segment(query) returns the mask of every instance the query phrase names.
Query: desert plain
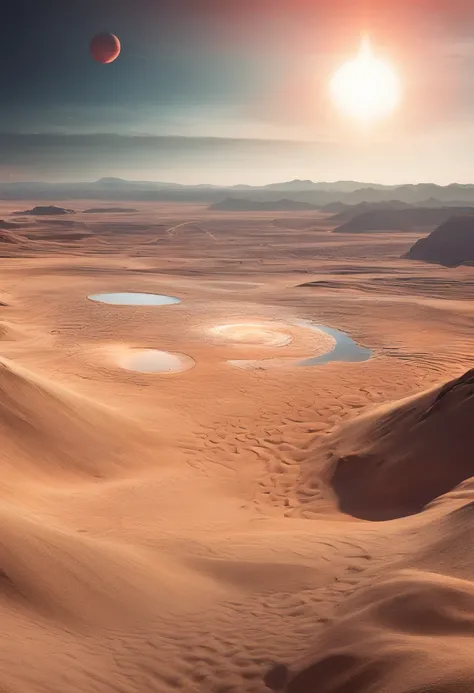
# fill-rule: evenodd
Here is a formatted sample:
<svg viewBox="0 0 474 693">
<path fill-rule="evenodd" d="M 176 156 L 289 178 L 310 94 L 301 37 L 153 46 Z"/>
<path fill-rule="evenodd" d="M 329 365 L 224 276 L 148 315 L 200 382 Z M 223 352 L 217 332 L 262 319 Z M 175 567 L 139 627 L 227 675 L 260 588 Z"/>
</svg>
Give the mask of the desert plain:
<svg viewBox="0 0 474 693">
<path fill-rule="evenodd" d="M 92 202 L 75 200 L 66 205 L 77 214 L 54 219 L 10 216 L 25 203 L 0 202 L 0 217 L 18 225 L 6 231 L 0 246 L 0 385 L 1 529 L 0 536 L 1 690 L 7 693 L 173 693 L 263 693 L 269 689 L 303 693 L 462 693 L 474 691 L 474 439 L 472 434 L 474 375 L 469 373 L 474 347 L 474 273 L 472 267 L 445 268 L 402 258 L 423 233 L 332 234 L 326 218 L 314 212 L 217 212 L 198 205 L 139 203 L 137 213 L 82 213 Z M 181 299 L 169 305 L 116 305 L 90 300 L 89 296 L 118 292 L 161 294 Z M 319 325 L 347 334 L 371 358 L 301 363 L 331 353 L 337 342 Z M 148 350 L 160 351 L 166 368 L 153 372 Z"/>
</svg>

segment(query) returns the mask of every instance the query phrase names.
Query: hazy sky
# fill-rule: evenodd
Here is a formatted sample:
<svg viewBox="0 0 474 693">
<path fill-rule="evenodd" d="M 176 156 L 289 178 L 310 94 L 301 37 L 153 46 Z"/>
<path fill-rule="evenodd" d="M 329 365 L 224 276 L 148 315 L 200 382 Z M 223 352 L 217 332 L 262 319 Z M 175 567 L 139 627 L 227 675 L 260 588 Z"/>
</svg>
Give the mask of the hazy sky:
<svg viewBox="0 0 474 693">
<path fill-rule="evenodd" d="M 474 0 L 186 0 L 2 0 L 0 31 L 0 180 L 65 179 L 91 179 L 106 175 L 197 183 L 263 183 L 297 177 L 318 180 L 353 179 L 380 182 L 474 182 Z M 328 79 L 345 58 L 355 53 L 362 33 L 370 33 L 377 52 L 391 60 L 400 72 L 404 91 L 403 103 L 396 115 L 365 133 L 336 114 L 328 98 Z M 91 36 L 106 29 L 119 35 L 123 52 L 116 62 L 105 67 L 94 63 L 87 52 Z"/>
</svg>

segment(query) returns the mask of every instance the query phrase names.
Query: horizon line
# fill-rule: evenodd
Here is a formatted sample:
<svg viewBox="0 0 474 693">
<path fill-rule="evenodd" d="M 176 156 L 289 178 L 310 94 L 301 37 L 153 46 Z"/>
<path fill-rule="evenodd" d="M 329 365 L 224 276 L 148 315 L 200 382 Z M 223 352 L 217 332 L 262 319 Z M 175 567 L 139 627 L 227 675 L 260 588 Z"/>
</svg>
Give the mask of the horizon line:
<svg viewBox="0 0 474 693">
<path fill-rule="evenodd" d="M 474 187 L 474 183 L 460 183 L 455 181 L 445 184 L 440 184 L 428 181 L 422 181 L 415 183 L 399 183 L 389 184 L 361 181 L 353 179 L 339 179 L 331 181 L 327 180 L 297 179 L 278 181 L 256 185 L 241 183 L 226 185 L 207 183 L 196 183 L 190 184 L 160 180 L 123 178 L 119 176 L 104 176 L 93 180 L 67 181 L 53 180 L 49 181 L 33 180 L 0 180 L 0 185 L 70 185 L 93 184 L 103 181 L 114 181 L 126 183 L 148 183 L 175 186 L 186 188 L 204 187 L 222 189 L 232 189 L 240 187 L 252 189 L 257 189 L 280 185 L 282 186 L 294 183 L 307 183 L 313 185 L 335 185 L 347 183 L 361 185 L 358 190 L 379 188 L 394 189 L 405 187 L 411 187 L 432 186 L 438 188 L 461 187 Z"/>
</svg>

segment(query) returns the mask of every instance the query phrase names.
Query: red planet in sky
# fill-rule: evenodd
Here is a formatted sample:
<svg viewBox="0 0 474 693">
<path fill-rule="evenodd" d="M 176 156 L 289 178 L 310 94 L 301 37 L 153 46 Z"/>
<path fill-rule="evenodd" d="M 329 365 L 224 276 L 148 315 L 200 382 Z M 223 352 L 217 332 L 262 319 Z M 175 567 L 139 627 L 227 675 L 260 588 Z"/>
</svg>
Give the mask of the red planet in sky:
<svg viewBox="0 0 474 693">
<path fill-rule="evenodd" d="M 90 51 L 93 58 L 99 63 L 106 64 L 113 62 L 120 55 L 121 45 L 119 39 L 114 34 L 105 32 L 94 36 L 90 44 Z"/>
</svg>

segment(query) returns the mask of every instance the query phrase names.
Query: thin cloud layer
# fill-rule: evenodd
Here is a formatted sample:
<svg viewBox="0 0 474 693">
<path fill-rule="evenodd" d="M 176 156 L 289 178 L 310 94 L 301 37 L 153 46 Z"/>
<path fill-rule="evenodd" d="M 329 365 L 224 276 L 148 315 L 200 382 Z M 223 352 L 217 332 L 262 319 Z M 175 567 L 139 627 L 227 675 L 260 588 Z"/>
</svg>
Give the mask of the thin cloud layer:
<svg viewBox="0 0 474 693">
<path fill-rule="evenodd" d="M 325 4 L 307 0 L 176 0 L 172 3 L 153 0 L 84 0 L 80 3 L 66 3 L 62 0 L 18 0 L 7 7 L 0 28 L 0 60 L 9 67 L 0 74 L 1 97 L 0 132 L 66 135 L 103 133 L 122 135 L 185 136 L 190 157 L 197 147 L 209 146 L 208 157 L 214 167 L 217 149 L 206 138 L 216 135 L 224 141 L 242 141 L 273 140 L 273 152 L 282 152 L 281 171 L 288 171 L 291 160 L 318 178 L 328 178 L 336 165 L 341 168 L 339 177 L 360 162 L 359 150 L 365 149 L 364 161 L 377 161 L 380 151 L 392 159 L 392 172 L 401 179 L 428 175 L 433 165 L 426 166 L 425 146 L 431 161 L 436 146 L 438 178 L 465 176 L 460 150 L 471 145 L 460 137 L 471 137 L 474 118 L 474 5 L 470 0 L 334 0 Z M 393 62 L 402 76 L 403 106 L 391 120 L 362 137 L 350 124 L 337 118 L 328 97 L 328 82 L 333 70 L 356 51 L 361 33 L 370 32 L 377 52 Z M 116 33 L 122 40 L 122 54 L 115 64 L 105 67 L 94 64 L 87 51 L 91 35 L 106 28 Z M 82 156 L 72 140 L 58 138 L 51 147 L 49 170 L 58 171 L 62 159 L 70 161 L 69 175 Z M 13 138 L 16 153 L 3 137 L 1 150 L 25 166 L 37 167 L 35 146 Z M 311 141 L 312 168 L 308 156 L 283 154 L 277 140 Z M 119 155 L 106 149 L 106 155 L 91 151 L 92 162 L 98 169 L 119 165 Z M 176 148 L 165 146 L 157 170 L 176 165 Z M 262 170 L 268 163 L 259 159 L 259 147 L 253 143 L 248 166 Z M 125 138 L 119 149 L 130 164 L 138 147 Z M 396 163 L 404 150 L 418 152 L 410 169 Z M 369 178 L 385 177 L 388 164 L 371 171 Z M 340 149 L 353 153 L 354 160 L 346 163 Z M 228 161 L 225 176 L 234 163 Z"/>
</svg>

